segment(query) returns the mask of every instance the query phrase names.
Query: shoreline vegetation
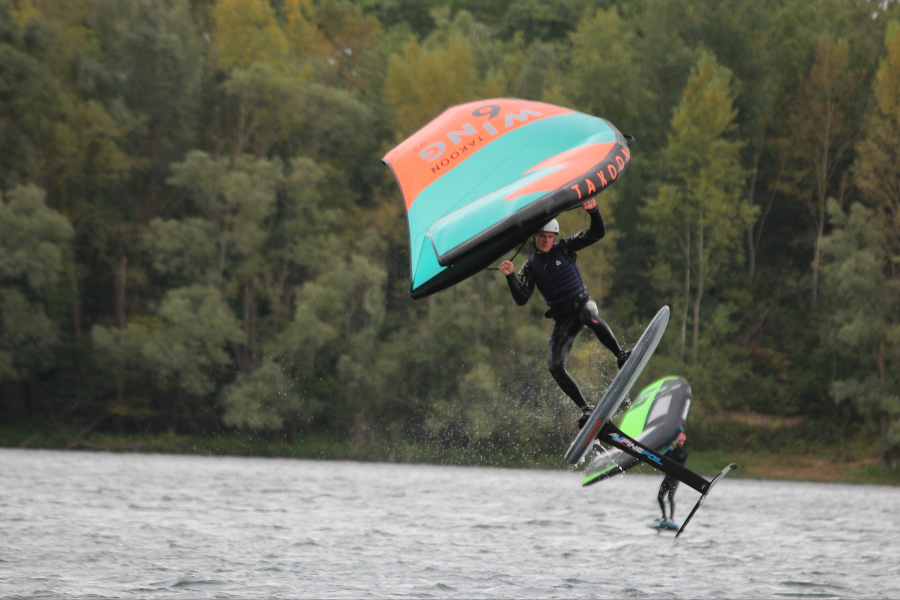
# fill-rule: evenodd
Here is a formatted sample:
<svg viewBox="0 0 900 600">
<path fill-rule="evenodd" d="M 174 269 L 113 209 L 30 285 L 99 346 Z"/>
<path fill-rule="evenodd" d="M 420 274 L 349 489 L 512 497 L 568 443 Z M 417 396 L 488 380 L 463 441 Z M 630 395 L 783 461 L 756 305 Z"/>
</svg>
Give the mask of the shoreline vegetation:
<svg viewBox="0 0 900 600">
<path fill-rule="evenodd" d="M 203 436 L 168 433 L 144 434 L 120 434 L 69 429 L 50 430 L 0 427 L 0 447 L 52 450 L 68 450 L 283 458 L 469 466 L 571 470 L 562 460 L 562 452 L 538 452 L 526 447 L 486 450 L 458 448 L 441 448 L 437 444 L 403 442 L 395 444 L 357 440 L 338 440 L 319 434 L 301 437 L 294 442 L 249 433 L 235 432 Z M 740 449 L 690 450 L 689 466 L 704 476 L 712 476 L 732 461 L 739 466 L 730 476 L 745 479 L 779 480 L 900 486 L 900 473 L 880 463 L 877 450 L 860 447 L 835 452 L 826 445 L 790 452 Z M 649 467 L 638 466 L 631 473 L 654 473 Z"/>
<path fill-rule="evenodd" d="M 518 307 L 501 272 L 489 269 L 416 302 L 409 287 L 434 266 L 441 243 L 456 244 L 568 186 L 563 164 L 582 174 L 565 135 L 546 134 L 561 154 L 529 169 L 511 158 L 527 151 L 505 134 L 507 122 L 554 130 L 557 109 L 604 118 L 635 140 L 609 191 L 594 190 L 607 234 L 578 255 L 580 278 L 623 348 L 631 348 L 660 306 L 670 306 L 672 321 L 634 391 L 663 376 L 681 375 L 693 388 L 687 443 L 693 460 L 715 472 L 733 458 L 741 476 L 897 483 L 900 472 L 900 134 L 900 2 L 777 0 L 500 0 L 492 3 L 460 0 L 0 0 L 0 446 L 315 457 L 562 468 L 561 451 L 574 434 L 576 410 L 546 369 L 549 322 L 540 292 Z M 405 191 L 381 157 L 451 107 L 477 102 L 468 116 L 418 149 L 435 194 Z M 588 398 L 599 398 L 617 369 L 613 354 L 586 331 L 572 346 L 565 366 Z M 485 130 L 499 159 L 465 158 L 469 167 L 449 172 L 428 148 L 462 154 Z M 473 166 L 521 177 L 503 202 L 484 176 L 455 178 Z M 558 218 L 563 237 L 588 227 L 580 198 Z M 421 229 L 466 206 L 472 223 Z M 502 97 L 542 103 L 517 114 L 493 102 Z M 533 247 L 528 243 L 506 255 L 520 268 Z"/>
</svg>

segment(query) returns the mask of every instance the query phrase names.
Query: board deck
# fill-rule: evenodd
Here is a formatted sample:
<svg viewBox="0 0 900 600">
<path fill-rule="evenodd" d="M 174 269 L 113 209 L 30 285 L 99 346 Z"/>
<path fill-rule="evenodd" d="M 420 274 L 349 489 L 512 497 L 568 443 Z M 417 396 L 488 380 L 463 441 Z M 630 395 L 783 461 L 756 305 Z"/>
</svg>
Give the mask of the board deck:
<svg viewBox="0 0 900 600">
<path fill-rule="evenodd" d="M 641 373 L 646 366 L 659 343 L 669 320 L 670 310 L 668 306 L 663 306 L 657 313 L 636 344 L 629 359 L 615 377 L 593 413 L 570 446 L 565 456 L 565 461 L 569 464 L 578 464 L 591 447 L 593 441 L 601 430 L 610 420 L 619 408 Z"/>
</svg>

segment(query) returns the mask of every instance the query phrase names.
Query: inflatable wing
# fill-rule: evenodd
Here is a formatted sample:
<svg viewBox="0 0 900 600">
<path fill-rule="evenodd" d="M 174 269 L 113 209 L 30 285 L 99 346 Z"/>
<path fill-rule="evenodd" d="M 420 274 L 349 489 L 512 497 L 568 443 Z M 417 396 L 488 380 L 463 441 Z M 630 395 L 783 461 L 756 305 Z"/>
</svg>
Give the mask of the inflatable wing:
<svg viewBox="0 0 900 600">
<path fill-rule="evenodd" d="M 690 406 L 692 395 L 690 386 L 685 378 L 670 376 L 657 381 L 642 390 L 636 401 L 617 419 L 619 430 L 645 446 L 661 453 L 667 450 L 674 439 L 683 429 Z M 582 485 L 589 485 L 623 472 L 638 464 L 638 459 L 617 449 L 612 449 L 604 453 L 599 453 L 585 469 Z"/>
<path fill-rule="evenodd" d="M 554 105 L 516 99 L 489 99 L 451 107 L 384 156 L 383 161 L 393 170 L 407 209 L 411 243 L 411 296 L 416 300 L 451 286 L 479 272 L 527 240 L 549 220 L 578 205 L 613 184 L 622 174 L 630 162 L 629 141 L 608 121 Z"/>
</svg>

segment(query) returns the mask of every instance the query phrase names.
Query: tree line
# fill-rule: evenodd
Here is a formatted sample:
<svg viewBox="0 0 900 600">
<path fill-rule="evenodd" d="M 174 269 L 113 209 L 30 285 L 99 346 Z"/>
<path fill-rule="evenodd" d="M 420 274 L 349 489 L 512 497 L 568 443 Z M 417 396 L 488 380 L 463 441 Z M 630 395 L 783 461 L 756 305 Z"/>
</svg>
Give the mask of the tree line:
<svg viewBox="0 0 900 600">
<path fill-rule="evenodd" d="M 53 428 L 85 423 L 120 431 L 213 433 L 236 428 L 296 437 L 318 432 L 363 443 L 409 441 L 456 448 L 553 448 L 568 442 L 575 417 L 545 370 L 548 327 L 540 300 L 516 308 L 501 276 L 491 270 L 419 303 L 409 299 L 409 249 L 403 202 L 381 155 L 452 104 L 508 95 L 558 104 L 608 119 L 636 140 L 627 177 L 598 198 L 610 234 L 581 256 L 584 279 L 620 340 L 630 346 L 662 303 L 673 307 L 673 321 L 643 380 L 670 374 L 687 376 L 695 391 L 694 419 L 746 412 L 803 417 L 831 436 L 863 431 L 895 469 L 900 460 L 900 10 L 895 3 L 858 0 L 500 0 L 488 3 L 463 0 L 0 0 L 0 412 L 6 422 Z M 569 367 L 595 397 L 616 368 L 596 343 L 576 344 Z M 563 234 L 584 226 L 578 211 L 562 215 Z"/>
</svg>

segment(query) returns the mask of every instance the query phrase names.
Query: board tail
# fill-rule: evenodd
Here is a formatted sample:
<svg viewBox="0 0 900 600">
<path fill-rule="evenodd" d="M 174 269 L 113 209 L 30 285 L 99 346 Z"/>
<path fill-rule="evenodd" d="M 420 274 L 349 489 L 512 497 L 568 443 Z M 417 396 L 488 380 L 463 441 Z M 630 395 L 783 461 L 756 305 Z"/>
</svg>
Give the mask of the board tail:
<svg viewBox="0 0 900 600">
<path fill-rule="evenodd" d="M 607 423 L 602 429 L 598 438 L 602 441 L 608 443 L 629 454 L 641 461 L 684 483 L 699 492 L 701 496 L 689 515 L 677 532 L 676 538 L 681 535 L 685 528 L 702 504 L 714 485 L 723 477 L 732 470 L 736 469 L 737 465 L 733 463 L 724 469 L 710 481 L 697 474 L 684 466 L 656 452 L 627 436 L 612 423 Z"/>
</svg>

